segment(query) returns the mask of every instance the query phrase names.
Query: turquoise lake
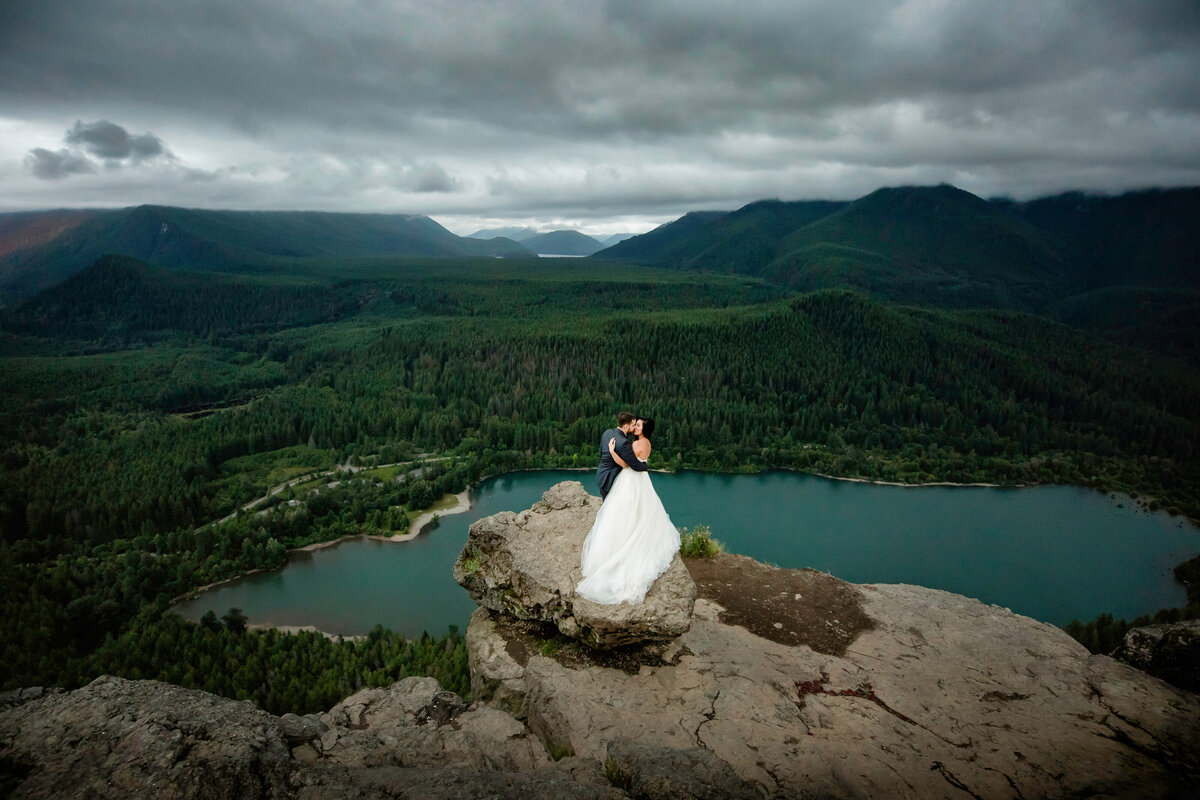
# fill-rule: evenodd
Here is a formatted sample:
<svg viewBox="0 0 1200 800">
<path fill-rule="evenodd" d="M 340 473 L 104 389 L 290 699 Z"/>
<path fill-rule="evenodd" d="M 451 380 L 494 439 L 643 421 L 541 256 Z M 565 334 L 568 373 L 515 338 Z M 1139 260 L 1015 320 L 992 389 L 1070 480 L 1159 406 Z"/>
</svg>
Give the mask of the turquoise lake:
<svg viewBox="0 0 1200 800">
<path fill-rule="evenodd" d="M 964 594 L 1057 625 L 1106 613 L 1127 619 L 1184 603 L 1187 594 L 1172 576 L 1172 567 L 1200 552 L 1200 531 L 1181 518 L 1138 510 L 1129 499 L 1078 488 L 901 487 L 848 482 L 789 472 L 734 475 L 653 473 L 652 480 L 676 526 L 708 525 L 727 550 L 784 567 L 812 567 L 856 583 L 912 583 Z M 486 480 L 471 495 L 470 511 L 447 517 L 412 541 L 401 543 L 354 539 L 316 551 L 292 553 L 285 568 L 223 584 L 175 607 L 185 617 L 195 621 L 211 609 L 219 616 L 232 607 L 242 608 L 252 624 L 310 626 L 343 636 L 367 633 L 377 622 L 407 636 L 442 635 L 451 624 L 464 628 L 475 605 L 450 575 L 472 521 L 502 510 L 523 511 L 559 480 L 580 480 L 591 493 L 598 494 L 590 471 L 516 472 Z"/>
</svg>

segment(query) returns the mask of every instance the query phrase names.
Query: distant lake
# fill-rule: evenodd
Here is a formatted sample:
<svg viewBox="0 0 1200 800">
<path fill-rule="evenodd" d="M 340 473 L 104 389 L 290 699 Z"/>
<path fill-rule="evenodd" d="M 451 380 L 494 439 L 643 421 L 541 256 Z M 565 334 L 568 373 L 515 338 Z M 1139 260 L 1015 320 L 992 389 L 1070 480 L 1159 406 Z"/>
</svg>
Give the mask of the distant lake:
<svg viewBox="0 0 1200 800">
<path fill-rule="evenodd" d="M 943 589 L 983 600 L 1056 625 L 1109 613 L 1129 619 L 1186 602 L 1186 591 L 1173 580 L 1172 567 L 1200 552 L 1200 531 L 1181 518 L 1138 510 L 1130 500 L 1079 488 L 901 487 L 840 481 L 791 472 L 729 475 L 684 472 L 651 477 L 676 526 L 708 525 L 727 550 L 786 568 L 811 567 L 855 583 L 908 583 Z M 441 519 L 439 526 L 404 544 L 356 539 L 316 551 L 292 553 L 285 568 L 222 585 L 176 607 L 177 612 L 194 621 L 211 609 L 219 616 L 232 607 L 242 608 L 253 624 L 308 625 L 339 635 L 365 634 L 376 622 L 410 637 L 443 634 L 450 624 L 464 628 L 475 605 L 450 575 L 471 522 L 502 510 L 524 511 L 560 480 L 580 480 L 590 492 L 597 493 L 590 471 L 515 472 L 487 480 L 471 494 L 471 510 Z"/>
</svg>

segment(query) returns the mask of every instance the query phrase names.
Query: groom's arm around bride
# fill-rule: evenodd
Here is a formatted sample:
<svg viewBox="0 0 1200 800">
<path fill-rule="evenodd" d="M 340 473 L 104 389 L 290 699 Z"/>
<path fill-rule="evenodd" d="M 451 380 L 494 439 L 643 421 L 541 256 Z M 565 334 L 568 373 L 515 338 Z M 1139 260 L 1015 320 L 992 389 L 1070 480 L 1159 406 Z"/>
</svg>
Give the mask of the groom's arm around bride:
<svg viewBox="0 0 1200 800">
<path fill-rule="evenodd" d="M 649 468 L 646 463 L 638 460 L 634 454 L 629 437 L 629 432 L 638 418 L 630 412 L 621 412 L 617 417 L 618 428 L 605 430 L 600 439 L 600 460 L 596 476 L 602 499 L 606 497 L 622 467 L 614 461 L 609 450 L 609 440 L 616 440 L 616 453 L 635 471 L 645 471 Z"/>
</svg>

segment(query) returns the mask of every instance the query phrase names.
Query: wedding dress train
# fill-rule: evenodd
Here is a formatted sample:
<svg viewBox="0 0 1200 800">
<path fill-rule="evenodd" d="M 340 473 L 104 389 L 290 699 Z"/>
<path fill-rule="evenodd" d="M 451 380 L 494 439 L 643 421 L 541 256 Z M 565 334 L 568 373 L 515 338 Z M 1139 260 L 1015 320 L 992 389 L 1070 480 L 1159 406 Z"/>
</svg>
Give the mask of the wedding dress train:
<svg viewBox="0 0 1200 800">
<path fill-rule="evenodd" d="M 679 535 L 653 487 L 648 473 L 625 469 L 620 473 L 597 515 L 583 546 L 581 561 L 583 579 L 576 588 L 577 594 L 600 604 L 640 603 L 657 578 L 666 570 L 680 545 Z"/>
</svg>

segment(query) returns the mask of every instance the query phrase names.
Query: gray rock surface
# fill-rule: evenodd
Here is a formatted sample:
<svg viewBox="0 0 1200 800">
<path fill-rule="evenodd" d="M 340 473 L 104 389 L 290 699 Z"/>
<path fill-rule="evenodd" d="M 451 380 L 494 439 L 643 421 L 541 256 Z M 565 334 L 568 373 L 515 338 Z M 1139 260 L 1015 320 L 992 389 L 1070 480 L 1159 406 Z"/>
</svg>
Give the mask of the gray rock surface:
<svg viewBox="0 0 1200 800">
<path fill-rule="evenodd" d="M 301 800 L 494 800 L 626 800 L 630 796 L 609 784 L 605 779 L 598 763 L 590 760 L 567 758 L 531 772 L 490 772 L 461 767 L 415 768 L 385 767 L 355 769 L 345 768 L 304 773 L 299 789 L 291 797 Z"/>
<path fill-rule="evenodd" d="M 696 747 L 680 750 L 672 750 L 635 745 L 627 742 L 617 742 L 608 748 L 606 768 L 633 797 L 642 800 L 675 800 L 679 798 L 694 798 L 698 800 L 760 800 L 761 796 L 754 786 L 743 781 L 728 764 L 716 757 L 710 750 Z"/>
<path fill-rule="evenodd" d="M 465 637 L 465 643 L 468 653 L 472 698 L 508 712 L 518 717 L 524 717 L 525 682 L 524 678 L 525 668 L 507 651 L 508 644 L 486 608 L 478 608 L 472 616 Z"/>
<path fill-rule="evenodd" d="M 540 742 L 512 717 L 491 707 L 469 707 L 430 678 L 408 678 L 386 689 L 364 689 L 319 717 L 273 716 L 249 704 L 155 682 L 103 677 L 74 692 L 27 689 L 0 695 L 0 796 L 16 798 L 156 798 L 201 799 L 304 798 L 308 800 L 411 797 L 434 798 L 492 797 L 519 800 L 628 797 L 606 781 L 599 762 L 571 757 L 552 764 Z"/>
<path fill-rule="evenodd" d="M 604 761 L 630 745 L 660 751 L 706 750 L 763 794 L 780 797 L 1048 798 L 1063 797 L 1185 797 L 1200 780 L 1200 699 L 1105 656 L 1094 656 L 1057 628 L 960 596 L 918 586 L 857 586 L 864 613 L 874 622 L 840 655 L 822 654 L 804 645 L 784 645 L 720 621 L 723 609 L 705 598 L 697 600 L 692 628 L 672 643 L 663 663 L 634 671 L 568 663 L 532 652 L 526 643 L 513 643 L 513 650 L 527 654 L 524 677 L 527 724 L 548 745 Z"/>
<path fill-rule="evenodd" d="M 250 704 L 159 683 L 104 677 L 74 692 L 48 693 L 0 706 L 0 750 L 4 767 L 4 787 L 15 798 L 95 797 L 100 798 L 250 798 L 287 796 L 292 768 L 291 748 L 304 742 L 288 738 L 298 732 Z"/>
<path fill-rule="evenodd" d="M 470 708 L 457 695 L 443 690 L 434 678 L 409 677 L 387 689 L 373 688 L 364 689 L 341 702 L 320 719 L 327 727 L 327 733 L 321 743 L 321 754 L 327 762 L 353 767 L 372 767 L 388 765 L 411 767 L 459 766 L 488 771 L 531 771 L 550 762 L 542 743 L 531 736 L 525 726 L 503 711 L 485 706 Z"/>
<path fill-rule="evenodd" d="M 1200 692 L 1200 620 L 1189 620 L 1170 624 L 1158 624 L 1135 628 L 1127 632 L 1121 645 L 1112 653 L 1113 657 L 1182 688 L 1195 692 Z"/>
<path fill-rule="evenodd" d="M 529 510 L 519 513 L 503 512 L 480 520 L 471 525 L 468 541 L 454 567 L 454 579 L 467 590 L 479 605 L 522 619 L 552 623 L 566 636 L 577 638 L 594 648 L 611 648 L 651 641 L 671 640 L 687 630 L 697 589 L 679 555 L 649 590 L 642 604 L 600 605 L 576 595 L 574 589 L 580 579 L 581 548 L 601 503 L 599 498 L 589 495 L 579 481 L 565 481 L 551 488 Z"/>
</svg>

